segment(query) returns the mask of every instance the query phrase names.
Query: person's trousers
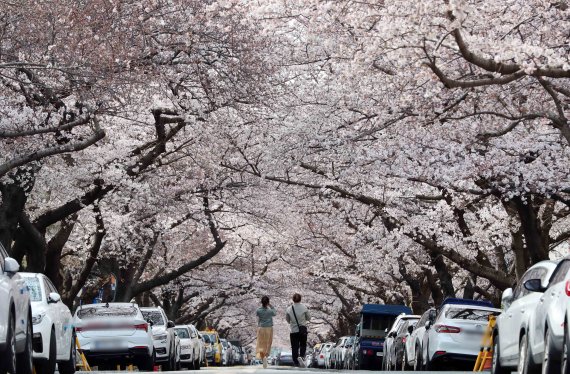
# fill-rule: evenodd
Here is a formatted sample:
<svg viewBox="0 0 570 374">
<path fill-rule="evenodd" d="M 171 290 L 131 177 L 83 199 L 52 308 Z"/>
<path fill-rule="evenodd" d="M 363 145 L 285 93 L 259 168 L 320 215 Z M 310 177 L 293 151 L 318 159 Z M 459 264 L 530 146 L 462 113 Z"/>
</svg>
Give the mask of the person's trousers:
<svg viewBox="0 0 570 374">
<path fill-rule="evenodd" d="M 295 365 L 299 365 L 298 357 L 304 358 L 306 354 L 307 338 L 307 334 L 295 333 L 291 333 L 290 336 L 292 352 L 292 357 Z"/>
</svg>

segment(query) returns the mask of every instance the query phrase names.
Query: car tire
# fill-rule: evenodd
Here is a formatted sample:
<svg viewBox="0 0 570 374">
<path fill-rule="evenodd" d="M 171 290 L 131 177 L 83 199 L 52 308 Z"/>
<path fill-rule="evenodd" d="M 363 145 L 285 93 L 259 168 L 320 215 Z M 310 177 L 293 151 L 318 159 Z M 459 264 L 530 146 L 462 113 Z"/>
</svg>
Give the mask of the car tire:
<svg viewBox="0 0 570 374">
<path fill-rule="evenodd" d="M 570 374 L 570 364 L 569 360 L 570 354 L 570 337 L 568 333 L 568 328 L 567 321 L 565 321 L 564 325 L 566 326 L 565 328 L 563 345 L 561 359 L 561 374 Z"/>
<path fill-rule="evenodd" d="M 76 338 L 74 333 L 72 336 L 70 347 L 70 355 L 68 360 L 62 361 L 58 363 L 58 370 L 60 374 L 74 374 L 76 371 L 76 363 L 77 357 L 76 342 Z"/>
<path fill-rule="evenodd" d="M 548 326 L 545 330 L 545 335 L 544 339 L 545 343 L 542 366 L 542 374 L 555 374 L 560 373 L 560 369 L 559 364 L 556 359 L 553 353 L 553 341 Z"/>
<path fill-rule="evenodd" d="M 422 362 L 421 349 L 418 347 L 416 347 L 415 360 L 413 370 L 416 371 L 422 371 Z"/>
<path fill-rule="evenodd" d="M 201 368 L 201 364 L 199 359 L 198 359 L 194 361 L 194 370 L 200 370 Z"/>
<path fill-rule="evenodd" d="M 532 356 L 529 344 L 527 335 L 523 334 L 520 340 L 519 347 L 519 360 L 517 372 L 521 374 L 538 374 L 538 369 L 537 365 L 532 362 Z"/>
<path fill-rule="evenodd" d="M 502 366 L 500 362 L 500 353 L 499 338 L 498 334 L 495 334 L 493 338 L 493 354 L 492 359 L 491 374 L 510 374 L 511 370 L 509 370 Z"/>
<path fill-rule="evenodd" d="M 8 326 L 7 337 L 7 342 L 6 349 L 2 352 L 0 352 L 0 374 L 16 374 L 17 365 L 16 354 L 15 325 L 14 316 L 10 315 Z"/>
<path fill-rule="evenodd" d="M 154 371 L 155 357 L 154 350 L 153 353 L 150 355 L 140 360 L 136 365 L 140 372 L 141 371 Z"/>
<path fill-rule="evenodd" d="M 33 334 L 32 325 L 31 313 L 29 311 L 28 316 L 26 338 L 25 347 L 24 351 L 18 354 L 16 360 L 17 368 L 16 372 L 19 374 L 33 374 L 33 357 L 32 338 Z"/>
<path fill-rule="evenodd" d="M 50 334 L 49 346 L 48 359 L 37 362 L 36 366 L 36 370 L 38 374 L 54 374 L 56 366 L 57 344 L 55 336 L 55 332 L 53 327 Z"/>
</svg>

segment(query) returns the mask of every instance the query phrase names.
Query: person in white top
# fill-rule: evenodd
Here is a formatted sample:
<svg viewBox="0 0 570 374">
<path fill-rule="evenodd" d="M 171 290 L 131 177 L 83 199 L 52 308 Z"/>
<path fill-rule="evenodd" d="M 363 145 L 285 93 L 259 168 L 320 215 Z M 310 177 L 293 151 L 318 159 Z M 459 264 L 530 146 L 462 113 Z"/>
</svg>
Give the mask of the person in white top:
<svg viewBox="0 0 570 374">
<path fill-rule="evenodd" d="M 289 306 L 286 311 L 286 319 L 290 326 L 290 336 L 292 352 L 292 357 L 295 365 L 297 366 L 306 367 L 305 363 L 303 359 L 306 353 L 307 339 L 308 332 L 307 325 L 311 317 L 308 309 L 305 305 L 300 303 L 302 298 L 300 294 L 296 293 L 293 296 L 293 305 Z"/>
</svg>

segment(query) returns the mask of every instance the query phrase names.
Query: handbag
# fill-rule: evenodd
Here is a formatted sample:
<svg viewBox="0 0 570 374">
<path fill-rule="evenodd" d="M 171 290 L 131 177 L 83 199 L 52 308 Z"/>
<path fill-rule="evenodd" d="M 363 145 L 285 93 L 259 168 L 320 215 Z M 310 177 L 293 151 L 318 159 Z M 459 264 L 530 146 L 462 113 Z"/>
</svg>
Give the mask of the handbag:
<svg viewBox="0 0 570 374">
<path fill-rule="evenodd" d="M 292 310 L 297 324 L 299 329 L 299 333 L 302 335 L 308 335 L 308 330 L 306 326 L 300 325 L 298 320 L 296 314 L 294 307 L 294 305 L 292 305 Z"/>
</svg>

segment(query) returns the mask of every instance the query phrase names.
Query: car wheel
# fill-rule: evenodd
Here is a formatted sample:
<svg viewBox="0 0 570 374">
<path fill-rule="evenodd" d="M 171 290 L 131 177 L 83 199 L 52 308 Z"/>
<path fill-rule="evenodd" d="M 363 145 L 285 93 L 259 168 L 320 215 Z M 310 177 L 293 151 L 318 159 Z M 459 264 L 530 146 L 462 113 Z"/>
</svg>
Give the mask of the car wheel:
<svg viewBox="0 0 570 374">
<path fill-rule="evenodd" d="M 32 342 L 32 338 L 33 334 L 32 327 L 31 312 L 28 316 L 27 326 L 25 347 L 24 351 L 18 354 L 16 359 L 17 373 L 20 374 L 33 374 L 33 361 L 32 353 L 33 355 Z"/>
<path fill-rule="evenodd" d="M 415 358 L 415 360 L 413 370 L 416 371 L 421 371 L 422 369 L 422 362 L 421 351 L 419 347 L 416 347 Z"/>
<path fill-rule="evenodd" d="M 511 371 L 506 369 L 501 365 L 500 360 L 500 353 L 499 338 L 497 334 L 493 337 L 493 351 L 492 362 L 491 373 L 494 374 L 507 374 L 511 372 Z"/>
<path fill-rule="evenodd" d="M 71 345 L 69 360 L 63 361 L 58 363 L 58 369 L 61 374 L 74 374 L 76 370 L 76 361 L 77 357 L 76 342 L 76 338 L 74 334 L 72 336 L 70 347 Z"/>
<path fill-rule="evenodd" d="M 518 373 L 523 374 L 535 374 L 538 372 L 537 367 L 532 361 L 532 357 L 529 344 L 528 343 L 528 338 L 526 334 L 523 334 L 520 341 L 519 348 L 519 354 Z"/>
<path fill-rule="evenodd" d="M 548 328 L 546 328 L 544 340 L 545 340 L 545 345 L 543 357 L 542 368 L 542 374 L 555 374 L 559 372 L 558 364 L 555 360 L 555 358 L 552 352 L 553 346 L 552 337 Z"/>
<path fill-rule="evenodd" d="M 38 374 L 51 374 L 55 373 L 56 361 L 57 346 L 56 342 L 55 333 L 52 328 L 50 335 L 49 345 L 48 360 L 44 360 L 40 361 L 36 364 L 36 369 Z"/>
<path fill-rule="evenodd" d="M 561 365 L 561 373 L 564 374 L 570 374 L 570 363 L 568 362 L 568 358 L 570 354 L 570 337 L 568 333 L 568 326 L 566 320 L 564 326 L 566 326 L 564 334 L 564 339 L 562 352 Z"/>
<path fill-rule="evenodd" d="M 153 354 L 146 357 L 138 362 L 137 367 L 140 371 L 154 371 L 154 362 L 155 360 L 154 355 L 154 351 Z"/>
<path fill-rule="evenodd" d="M 0 352 L 0 373 L 16 374 L 16 348 L 15 329 L 15 325 L 14 316 L 11 315 L 9 319 L 7 335 L 7 343 L 6 349 L 2 352 Z"/>
</svg>

